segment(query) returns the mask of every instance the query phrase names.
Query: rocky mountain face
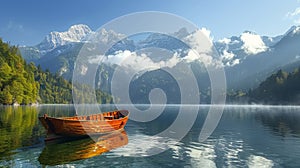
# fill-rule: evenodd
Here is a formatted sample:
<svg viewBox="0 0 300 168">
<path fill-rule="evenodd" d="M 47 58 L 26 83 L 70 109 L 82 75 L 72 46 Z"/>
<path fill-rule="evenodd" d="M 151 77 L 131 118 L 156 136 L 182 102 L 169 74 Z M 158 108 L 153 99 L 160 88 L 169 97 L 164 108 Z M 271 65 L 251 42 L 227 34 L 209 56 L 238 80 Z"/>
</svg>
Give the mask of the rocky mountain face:
<svg viewBox="0 0 300 168">
<path fill-rule="evenodd" d="M 44 53 L 49 52 L 57 47 L 69 44 L 69 43 L 73 43 L 84 42 L 87 37 L 92 31 L 88 26 L 80 24 L 81 25 L 74 25 L 69 28 L 70 29 L 64 32 L 50 32 L 41 43 L 36 46 L 41 52 L 42 53 Z"/>
<path fill-rule="evenodd" d="M 170 51 L 169 56 L 153 56 L 154 60 L 147 63 L 155 63 L 155 59 L 173 59 L 173 64 L 189 60 L 190 64 L 197 62 L 208 64 L 214 63 L 216 59 L 221 62 L 226 72 L 227 81 L 229 88 L 240 88 L 245 89 L 255 87 L 270 74 L 281 68 L 285 68 L 297 64 L 300 60 L 300 26 L 292 26 L 285 34 L 274 37 L 261 36 L 251 31 L 245 31 L 240 35 L 213 41 L 216 50 L 219 54 L 218 58 L 213 58 L 209 56 L 198 58 L 201 60 L 190 59 L 189 53 L 190 47 L 185 44 L 186 41 L 193 42 L 201 30 L 194 32 L 189 32 L 184 28 L 180 29 L 179 31 L 169 35 L 155 33 L 145 34 L 140 37 L 144 38 L 123 38 L 126 36 L 110 30 L 106 30 L 92 31 L 87 25 L 74 25 L 64 32 L 52 32 L 48 34 L 42 42 L 35 46 L 21 47 L 21 51 L 24 58 L 28 61 L 32 61 L 40 65 L 44 69 L 48 68 L 53 72 L 57 72 L 61 75 L 69 79 L 72 77 L 72 70 L 77 56 L 81 48 L 84 44 L 89 43 L 89 39 L 92 35 L 95 43 L 100 44 L 115 43 L 112 48 L 108 50 L 107 54 L 110 55 L 106 58 L 107 64 L 107 71 L 113 71 L 113 68 L 122 57 L 129 56 L 133 59 L 140 58 L 135 56 L 145 55 L 144 62 L 151 53 L 144 50 L 146 48 L 160 48 Z M 202 72 L 206 70 L 201 66 L 195 69 Z M 163 60 L 165 65 L 171 65 L 171 61 Z M 91 60 L 98 60 L 94 57 L 102 57 L 100 56 L 94 56 Z M 202 47 L 195 43 L 193 47 Z M 112 72 L 107 72 L 103 71 L 107 74 L 112 74 Z M 103 77 L 109 78 L 109 75 L 104 75 Z M 173 54 L 177 54 L 176 58 Z M 153 64 L 154 68 L 157 65 Z"/>
<path fill-rule="evenodd" d="M 294 26 L 283 35 L 272 38 L 261 37 L 260 39 L 253 40 L 253 45 L 245 46 L 246 42 L 243 43 L 243 46 L 232 49 L 227 52 L 232 54 L 232 58 L 239 59 L 238 63 L 233 66 L 226 68 L 227 78 L 229 86 L 236 88 L 251 88 L 255 87 L 263 80 L 268 76 L 273 73 L 280 69 L 285 69 L 296 62 L 299 62 L 300 49 L 299 47 L 300 37 L 300 33 L 299 29 L 300 27 Z M 249 51 L 254 51 L 251 53 L 247 53 L 247 49 Z M 259 47 L 255 45 L 260 44 Z M 266 41 L 263 39 L 269 39 Z"/>
</svg>

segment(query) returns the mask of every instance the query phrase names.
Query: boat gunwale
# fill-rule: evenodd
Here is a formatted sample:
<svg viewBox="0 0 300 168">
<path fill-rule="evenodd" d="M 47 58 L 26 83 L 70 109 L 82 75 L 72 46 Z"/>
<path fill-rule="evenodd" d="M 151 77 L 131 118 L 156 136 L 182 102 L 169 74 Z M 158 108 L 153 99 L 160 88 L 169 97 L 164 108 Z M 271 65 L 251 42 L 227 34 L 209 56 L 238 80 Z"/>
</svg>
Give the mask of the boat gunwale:
<svg viewBox="0 0 300 168">
<path fill-rule="evenodd" d="M 76 120 L 72 119 L 75 117 L 84 117 L 85 115 L 78 116 L 68 117 L 51 117 L 47 116 L 46 118 L 57 120 L 67 121 L 82 122 L 93 122 L 106 121 L 104 122 L 115 121 L 123 120 L 127 118 L 128 118 L 129 114 L 129 111 L 127 110 L 115 110 L 120 113 L 121 113 L 125 111 L 127 114 L 122 117 L 121 117 L 117 119 L 112 119 L 96 120 L 82 120 L 76 119 L 78 120 L 74 119 Z M 116 112 L 114 111 L 111 111 L 107 112 L 101 113 L 102 115 L 106 113 Z M 100 115 L 98 114 L 89 114 L 91 115 L 86 115 L 86 117 L 94 115 Z M 40 116 L 39 118 L 45 118 L 44 116 Z"/>
<path fill-rule="evenodd" d="M 127 116 L 117 119 L 112 119 L 98 120 L 78 120 L 70 119 L 66 119 L 63 117 L 55 118 L 57 117 L 46 117 L 48 118 L 56 120 L 68 121 L 72 121 L 76 122 L 80 121 L 78 122 L 94 122 L 105 121 L 105 122 L 109 121 L 113 121 L 124 120 L 126 118 L 128 118 L 128 114 Z M 41 118 L 43 118 L 42 116 Z"/>
</svg>

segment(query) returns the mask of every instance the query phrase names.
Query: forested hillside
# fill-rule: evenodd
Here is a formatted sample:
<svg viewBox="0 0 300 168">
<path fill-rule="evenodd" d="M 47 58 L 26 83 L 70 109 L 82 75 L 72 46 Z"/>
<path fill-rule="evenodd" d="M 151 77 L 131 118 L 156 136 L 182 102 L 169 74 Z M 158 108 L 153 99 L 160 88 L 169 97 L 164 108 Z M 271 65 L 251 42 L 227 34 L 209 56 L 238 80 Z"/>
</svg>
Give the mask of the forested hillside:
<svg viewBox="0 0 300 168">
<path fill-rule="evenodd" d="M 37 67 L 32 63 L 27 64 L 22 57 L 17 46 L 11 46 L 0 39 L 0 104 L 4 104 L 8 105 L 13 104 L 22 104 L 45 103 L 47 104 L 52 103 L 72 103 L 72 84 L 57 74 L 52 74 L 47 70 L 43 71 L 40 66 Z M 109 95 L 98 90 L 96 90 L 98 103 L 111 103 L 113 98 Z M 89 99 L 87 98 L 83 97 L 83 99 Z"/>
<path fill-rule="evenodd" d="M 11 104 L 16 103 L 25 104 L 34 103 L 37 101 L 38 97 L 39 84 L 34 78 L 34 71 L 32 70 L 33 66 L 31 65 L 27 65 L 25 61 L 22 58 L 17 47 L 13 46 L 9 46 L 9 45 L 0 40 L 0 104 Z"/>
<path fill-rule="evenodd" d="M 289 73 L 282 70 L 280 70 L 270 76 L 255 89 L 249 91 L 248 95 L 250 99 L 250 102 L 258 103 L 271 104 L 300 104 L 300 75 L 299 68 L 296 68 L 294 71 Z"/>
</svg>

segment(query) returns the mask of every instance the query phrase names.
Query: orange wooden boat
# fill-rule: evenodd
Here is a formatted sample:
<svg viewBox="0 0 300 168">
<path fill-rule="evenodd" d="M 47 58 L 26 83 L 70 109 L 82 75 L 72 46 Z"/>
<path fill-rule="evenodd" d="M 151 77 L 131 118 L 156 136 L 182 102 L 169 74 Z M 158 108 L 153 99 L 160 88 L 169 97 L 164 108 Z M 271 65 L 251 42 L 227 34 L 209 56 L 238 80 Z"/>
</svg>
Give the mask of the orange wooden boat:
<svg viewBox="0 0 300 168">
<path fill-rule="evenodd" d="M 119 111 L 104 112 L 104 113 L 88 115 L 88 116 L 61 117 L 57 118 L 53 117 L 48 117 L 46 113 L 43 117 L 38 117 L 44 127 L 47 129 L 49 135 L 53 134 L 61 136 L 67 136 L 72 137 L 90 135 L 105 134 L 124 129 L 124 127 L 127 122 L 129 114 L 128 110 L 117 110 Z"/>
</svg>

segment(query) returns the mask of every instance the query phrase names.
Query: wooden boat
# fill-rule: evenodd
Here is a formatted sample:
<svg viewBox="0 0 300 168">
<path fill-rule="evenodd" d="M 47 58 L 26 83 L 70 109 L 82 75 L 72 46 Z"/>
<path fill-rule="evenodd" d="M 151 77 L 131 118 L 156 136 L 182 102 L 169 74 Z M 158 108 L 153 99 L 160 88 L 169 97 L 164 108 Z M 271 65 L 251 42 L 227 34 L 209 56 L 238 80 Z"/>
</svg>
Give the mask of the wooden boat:
<svg viewBox="0 0 300 168">
<path fill-rule="evenodd" d="M 78 139 L 74 141 L 66 141 L 62 142 L 58 141 L 53 141 L 46 143 L 46 144 L 38 159 L 39 163 L 43 165 L 49 165 L 53 166 L 58 165 L 65 164 L 73 161 L 85 159 L 97 156 L 114 149 L 124 146 L 128 144 L 128 137 L 125 130 L 117 132 L 111 133 L 91 138 Z"/>
<path fill-rule="evenodd" d="M 114 111 L 97 114 L 94 114 L 86 116 L 63 117 L 57 117 L 59 118 L 52 117 L 48 117 L 46 113 L 43 117 L 38 117 L 44 127 L 46 128 L 48 132 L 47 134 L 50 135 L 66 136 L 71 137 L 90 135 L 105 134 L 124 129 L 124 127 L 127 122 L 129 114 L 128 110 L 117 110 L 119 111 Z"/>
</svg>

